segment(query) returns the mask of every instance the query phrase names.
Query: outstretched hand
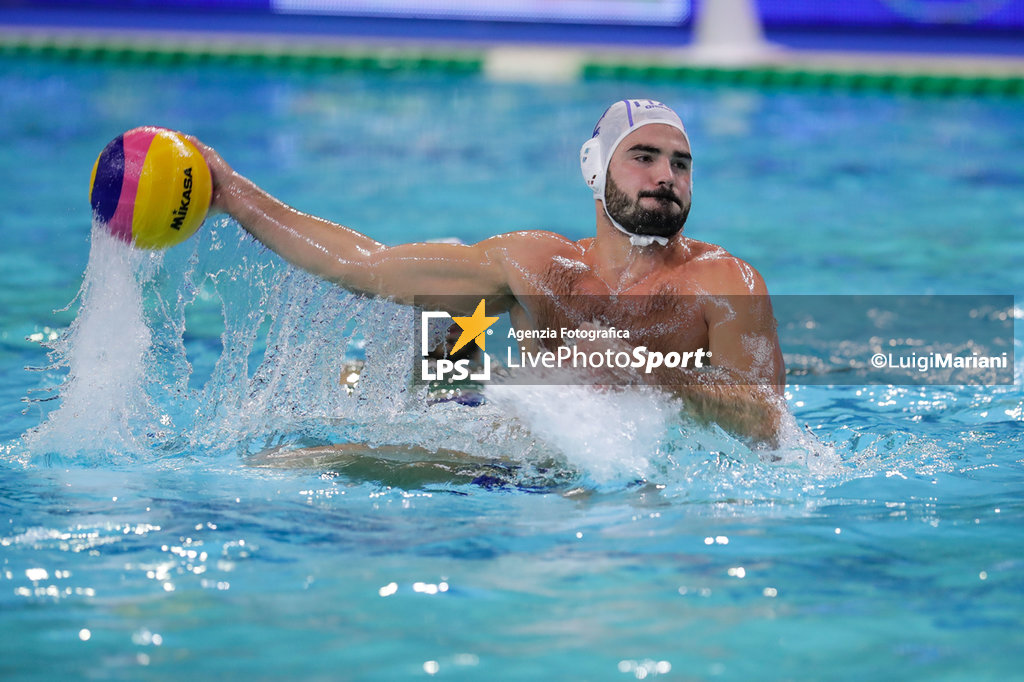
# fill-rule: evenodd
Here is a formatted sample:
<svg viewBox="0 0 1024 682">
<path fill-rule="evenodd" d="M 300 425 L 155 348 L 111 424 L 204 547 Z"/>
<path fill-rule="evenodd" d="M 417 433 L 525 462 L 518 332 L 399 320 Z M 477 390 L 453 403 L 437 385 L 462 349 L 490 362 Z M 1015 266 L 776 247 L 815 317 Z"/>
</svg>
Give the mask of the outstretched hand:
<svg viewBox="0 0 1024 682">
<path fill-rule="evenodd" d="M 205 144 L 193 135 L 185 135 L 186 139 L 194 145 L 202 155 L 210 170 L 212 181 L 212 193 L 210 209 L 210 214 L 230 212 L 227 202 L 236 173 L 228 163 L 211 147 Z"/>
</svg>

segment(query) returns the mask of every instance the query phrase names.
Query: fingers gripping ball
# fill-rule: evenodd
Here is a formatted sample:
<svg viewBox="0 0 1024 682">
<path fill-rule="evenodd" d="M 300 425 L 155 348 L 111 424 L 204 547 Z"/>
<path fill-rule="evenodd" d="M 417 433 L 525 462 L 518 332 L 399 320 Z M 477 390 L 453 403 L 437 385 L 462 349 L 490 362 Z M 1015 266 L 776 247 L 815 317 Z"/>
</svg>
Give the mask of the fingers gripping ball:
<svg viewBox="0 0 1024 682">
<path fill-rule="evenodd" d="M 90 200 L 94 214 L 106 227 L 111 234 L 140 248 L 159 249 L 170 247 L 187 239 L 200 227 L 210 207 L 212 187 L 211 175 L 205 160 L 195 146 L 178 132 L 158 127 L 147 126 L 130 130 L 111 141 L 100 154 L 93 168 L 90 186 Z"/>
</svg>

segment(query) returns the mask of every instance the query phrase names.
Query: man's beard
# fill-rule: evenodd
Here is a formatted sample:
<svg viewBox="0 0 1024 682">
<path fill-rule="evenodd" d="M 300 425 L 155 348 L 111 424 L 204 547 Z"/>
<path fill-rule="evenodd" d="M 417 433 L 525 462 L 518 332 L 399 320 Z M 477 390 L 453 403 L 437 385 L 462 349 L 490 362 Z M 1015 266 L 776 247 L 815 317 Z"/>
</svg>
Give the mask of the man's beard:
<svg viewBox="0 0 1024 682">
<path fill-rule="evenodd" d="M 605 203 L 608 214 L 631 234 L 654 236 L 669 238 L 681 231 L 687 219 L 690 208 L 689 204 L 682 206 L 676 196 L 668 189 L 639 192 L 636 200 L 631 200 L 615 183 L 610 174 L 607 176 Z M 648 209 L 640 205 L 640 200 L 646 197 L 662 198 L 669 200 L 682 208 L 681 212 L 674 212 L 671 205 L 665 204 L 655 209 Z"/>
</svg>

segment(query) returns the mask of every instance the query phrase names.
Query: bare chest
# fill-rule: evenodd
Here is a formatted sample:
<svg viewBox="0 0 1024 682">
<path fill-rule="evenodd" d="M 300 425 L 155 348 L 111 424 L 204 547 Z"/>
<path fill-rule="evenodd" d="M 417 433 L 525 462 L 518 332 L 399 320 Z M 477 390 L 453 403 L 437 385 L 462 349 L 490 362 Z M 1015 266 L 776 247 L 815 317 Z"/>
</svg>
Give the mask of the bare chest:
<svg viewBox="0 0 1024 682">
<path fill-rule="evenodd" d="M 513 314 L 513 325 L 544 330 L 578 329 L 588 324 L 628 331 L 628 341 L 631 346 L 646 346 L 654 350 L 685 352 L 708 346 L 708 331 L 701 297 L 690 293 L 685 281 L 673 280 L 667 277 L 654 277 L 612 293 L 608 284 L 583 267 L 565 268 L 554 267 L 537 278 L 528 294 L 519 296 L 520 310 Z M 538 342 L 541 347 L 559 346 L 560 340 Z"/>
</svg>

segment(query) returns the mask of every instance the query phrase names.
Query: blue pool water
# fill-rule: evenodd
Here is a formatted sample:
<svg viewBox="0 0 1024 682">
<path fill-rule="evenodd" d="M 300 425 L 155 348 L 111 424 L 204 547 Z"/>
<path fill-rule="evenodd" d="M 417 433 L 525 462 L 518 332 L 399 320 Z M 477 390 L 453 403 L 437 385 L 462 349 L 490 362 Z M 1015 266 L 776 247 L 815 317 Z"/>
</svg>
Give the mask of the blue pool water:
<svg viewBox="0 0 1024 682">
<path fill-rule="evenodd" d="M 719 432 L 687 423 L 654 393 L 604 396 L 565 386 L 508 391 L 477 410 L 450 403 L 429 407 L 407 382 L 409 309 L 356 299 L 287 267 L 225 219 L 210 220 L 197 238 L 162 255 L 132 253 L 90 233 L 87 186 L 92 161 L 111 137 L 143 123 L 195 132 L 243 172 L 292 205 L 354 226 L 387 243 L 449 237 L 473 241 L 501 231 L 542 227 L 580 238 L 592 231 L 592 206 L 575 164 L 579 145 L 609 101 L 638 94 L 672 103 L 687 122 L 695 152 L 695 203 L 687 230 L 754 263 L 774 294 L 1021 294 L 1024 290 L 1024 138 L 1017 101 L 818 94 L 609 82 L 554 86 L 495 84 L 474 76 L 319 74 L 198 65 L 177 70 L 5 59 L 0 70 L 0 162 L 7 248 L 0 254 L 0 633 L 0 675 L 6 680 L 94 679 L 161 680 L 182 675 L 223 679 L 778 679 L 1011 679 L 1024 663 L 1024 400 L 1019 359 L 1014 387 L 790 386 L 786 397 L 797 422 L 816 437 L 792 435 L 773 462 Z M 471 458 L 351 452 L 331 459 L 268 458 L 267 447 L 358 441 L 462 450 Z M 337 385 L 342 366 L 364 358 L 368 368 L 351 394 Z"/>
</svg>

